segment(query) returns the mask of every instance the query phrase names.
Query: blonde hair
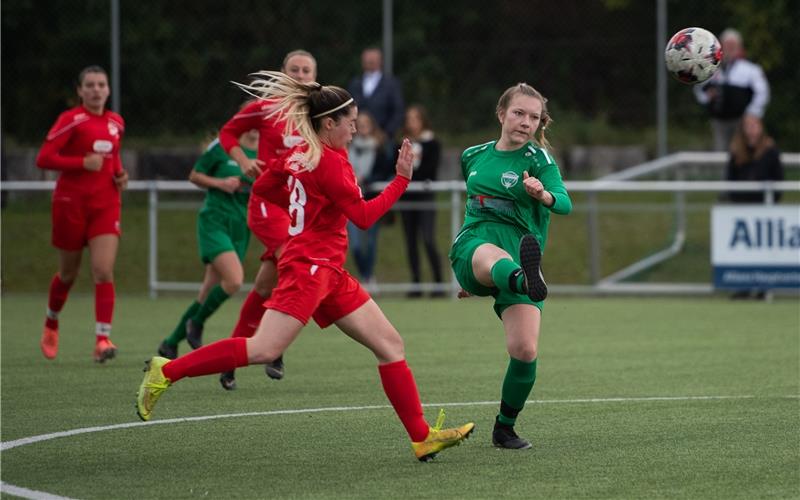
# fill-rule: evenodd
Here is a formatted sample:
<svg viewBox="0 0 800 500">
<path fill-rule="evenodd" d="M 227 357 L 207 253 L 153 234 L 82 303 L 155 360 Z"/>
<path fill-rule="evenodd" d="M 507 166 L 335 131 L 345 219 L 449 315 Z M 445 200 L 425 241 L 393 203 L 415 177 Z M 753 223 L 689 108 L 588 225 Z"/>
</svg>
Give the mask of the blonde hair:
<svg viewBox="0 0 800 500">
<path fill-rule="evenodd" d="M 547 104 L 548 100 L 538 91 L 527 83 L 521 82 L 507 89 L 501 96 L 498 101 L 495 112 L 499 115 L 507 110 L 513 97 L 520 94 L 538 99 L 542 104 L 542 112 L 540 125 L 534 136 L 534 142 L 539 146 L 550 151 L 551 147 L 545 135 L 545 130 L 553 121 L 547 109 Z"/>
<path fill-rule="evenodd" d="M 276 117 L 286 120 L 285 136 L 298 133 L 309 146 L 302 160 L 303 170 L 311 171 L 318 165 L 323 149 L 318 134 L 323 118 L 330 118 L 336 121 L 342 116 L 346 115 L 355 104 L 351 95 L 344 89 L 334 86 L 323 86 L 316 82 L 302 83 L 281 72 L 273 71 L 263 71 L 252 74 L 256 77 L 250 84 L 233 83 L 249 94 L 259 99 L 273 102 L 268 118 Z"/>
</svg>

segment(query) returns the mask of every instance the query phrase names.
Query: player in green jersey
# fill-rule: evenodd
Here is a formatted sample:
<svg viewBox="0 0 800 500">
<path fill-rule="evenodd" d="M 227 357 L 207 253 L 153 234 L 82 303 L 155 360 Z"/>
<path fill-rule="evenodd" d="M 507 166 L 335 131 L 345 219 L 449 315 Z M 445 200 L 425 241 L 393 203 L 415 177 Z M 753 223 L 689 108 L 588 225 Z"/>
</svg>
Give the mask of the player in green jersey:
<svg viewBox="0 0 800 500">
<path fill-rule="evenodd" d="M 501 127 L 500 139 L 468 148 L 462 155 L 461 165 L 467 188 L 467 199 L 464 225 L 453 243 L 449 256 L 456 277 L 463 290 L 458 297 L 473 295 L 495 297 L 494 309 L 503 324 L 510 359 L 502 387 L 500 411 L 496 418 L 493 434 L 493 444 L 499 448 L 520 449 L 531 448 L 531 443 L 515 434 L 514 425 L 535 383 L 542 307 L 548 291 L 540 269 L 542 253 L 546 245 L 550 214 L 569 214 L 572 203 L 563 183 L 559 168 L 549 153 L 545 130 L 550 121 L 545 98 L 531 86 L 521 83 L 506 90 L 499 100 L 496 111 Z"/>
<path fill-rule="evenodd" d="M 190 321 L 194 323 L 193 329 L 201 331 L 205 321 L 233 294 L 237 292 L 243 283 L 244 274 L 242 265 L 250 238 L 250 231 L 247 225 L 247 206 L 252 179 L 244 175 L 238 164 L 226 154 L 216 138 L 195 164 L 189 178 L 192 183 L 207 190 L 204 203 L 198 214 L 197 233 L 200 257 L 205 266 L 205 275 L 197 298 L 184 313 L 175 329 L 159 346 L 158 353 L 165 358 L 175 359 L 178 353 L 177 344 L 186 337 L 193 349 L 200 347 L 200 339 L 187 338 Z M 242 149 L 249 158 L 256 158 L 259 131 L 252 130 L 241 135 L 239 141 Z"/>
</svg>

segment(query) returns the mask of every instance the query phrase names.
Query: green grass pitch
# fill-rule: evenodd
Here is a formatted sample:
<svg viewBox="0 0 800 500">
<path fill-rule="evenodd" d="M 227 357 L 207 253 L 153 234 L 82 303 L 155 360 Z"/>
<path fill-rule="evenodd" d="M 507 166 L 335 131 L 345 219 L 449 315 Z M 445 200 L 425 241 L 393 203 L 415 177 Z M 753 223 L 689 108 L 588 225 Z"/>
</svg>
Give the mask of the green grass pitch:
<svg viewBox="0 0 800 500">
<path fill-rule="evenodd" d="M 244 415 L 107 429 L 35 442 L 2 451 L 2 481 L 7 485 L 73 498 L 784 498 L 800 497 L 800 305 L 795 298 L 768 303 L 734 302 L 721 298 L 554 298 L 546 303 L 540 346 L 540 365 L 534 393 L 518 421 L 518 433 L 534 442 L 533 450 L 518 452 L 493 449 L 490 434 L 507 357 L 501 327 L 486 300 L 378 300 L 402 334 L 430 423 L 444 404 L 449 424 L 476 421 L 476 432 L 464 445 L 441 453 L 432 464 L 415 461 L 406 435 L 382 392 L 373 355 L 333 328 L 322 331 L 310 325 L 286 354 L 287 374 L 283 381 L 268 380 L 259 365 L 238 370 L 239 390 L 225 393 L 214 376 L 183 380 L 162 396 L 152 421 L 205 416 Z M 79 293 L 71 296 L 61 317 L 61 350 L 56 361 L 45 361 L 38 346 L 46 298 L 41 295 L 5 294 L 2 298 L 2 443 L 49 433 L 138 422 L 133 405 L 143 365 L 192 298 L 168 295 L 157 300 L 122 294 L 118 299 L 112 336 L 120 350 L 118 358 L 102 366 L 92 363 L 93 298 Z M 228 336 L 243 298 L 237 295 L 207 322 L 206 341 Z"/>
</svg>

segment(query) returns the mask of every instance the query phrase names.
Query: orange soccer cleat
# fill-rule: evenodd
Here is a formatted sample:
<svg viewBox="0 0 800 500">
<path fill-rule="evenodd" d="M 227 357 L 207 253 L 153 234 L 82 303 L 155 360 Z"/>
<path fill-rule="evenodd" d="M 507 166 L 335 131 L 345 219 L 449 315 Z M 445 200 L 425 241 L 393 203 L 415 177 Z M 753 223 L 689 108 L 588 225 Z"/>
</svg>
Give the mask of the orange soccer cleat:
<svg viewBox="0 0 800 500">
<path fill-rule="evenodd" d="M 56 357 L 58 350 L 58 330 L 45 326 L 43 332 L 40 343 L 41 350 L 44 356 L 48 359 L 53 359 Z"/>
<path fill-rule="evenodd" d="M 106 337 L 98 337 L 96 343 L 93 356 L 95 361 L 99 363 L 103 363 L 107 360 L 114 358 L 116 354 L 117 350 L 116 346 Z"/>
</svg>

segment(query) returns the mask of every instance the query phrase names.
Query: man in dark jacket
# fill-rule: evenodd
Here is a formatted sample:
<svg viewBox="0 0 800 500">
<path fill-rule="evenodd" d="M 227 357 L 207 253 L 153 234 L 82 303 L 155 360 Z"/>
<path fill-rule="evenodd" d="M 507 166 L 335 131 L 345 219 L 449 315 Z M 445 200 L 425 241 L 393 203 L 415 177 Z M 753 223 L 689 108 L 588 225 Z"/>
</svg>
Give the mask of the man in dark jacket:
<svg viewBox="0 0 800 500">
<path fill-rule="evenodd" d="M 402 125 L 404 117 L 404 105 L 402 91 L 400 84 L 395 78 L 383 71 L 383 58 L 381 49 L 374 47 L 367 47 L 362 53 L 361 58 L 363 73 L 352 79 L 347 89 L 353 97 L 360 111 L 367 111 L 372 115 L 387 138 L 386 152 L 388 157 L 393 156 L 396 142 L 396 133 Z"/>
</svg>

